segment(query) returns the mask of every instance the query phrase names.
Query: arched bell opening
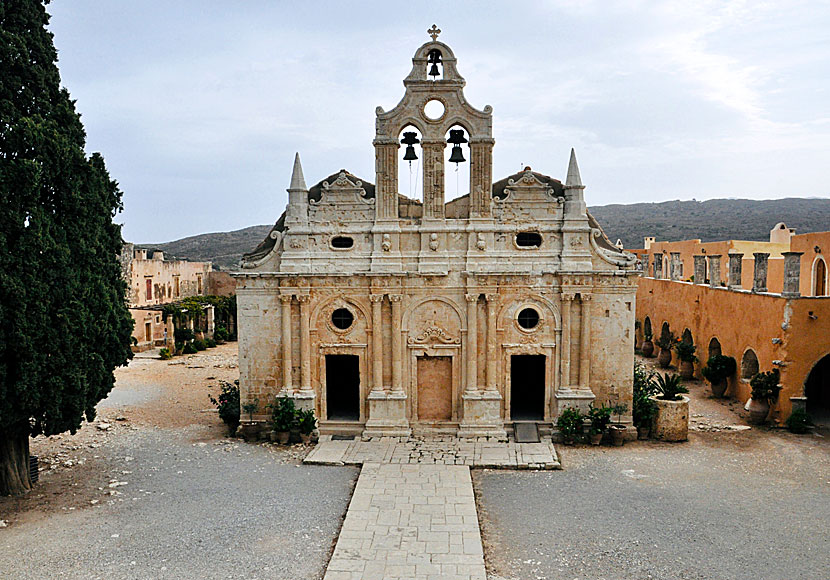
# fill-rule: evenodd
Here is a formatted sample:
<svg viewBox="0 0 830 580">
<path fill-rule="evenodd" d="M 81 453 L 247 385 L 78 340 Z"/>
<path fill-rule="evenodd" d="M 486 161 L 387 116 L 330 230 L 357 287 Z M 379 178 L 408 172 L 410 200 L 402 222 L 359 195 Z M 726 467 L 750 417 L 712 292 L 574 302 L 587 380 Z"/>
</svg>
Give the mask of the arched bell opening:
<svg viewBox="0 0 830 580">
<path fill-rule="evenodd" d="M 444 73 L 443 54 L 438 48 L 432 48 L 427 55 L 427 69 L 426 71 L 428 80 L 436 81 L 444 79 Z"/>
<path fill-rule="evenodd" d="M 422 164 L 423 156 L 421 131 L 413 125 L 408 125 L 400 131 L 398 138 L 401 144 L 398 154 L 398 187 L 399 193 L 412 199 L 423 200 Z"/>
<path fill-rule="evenodd" d="M 450 200 L 460 197 L 469 193 L 470 173 L 470 136 L 468 130 L 457 124 L 450 127 L 445 136 L 448 145 L 444 151 L 444 165 L 445 169 L 444 182 L 445 199 Z"/>
</svg>

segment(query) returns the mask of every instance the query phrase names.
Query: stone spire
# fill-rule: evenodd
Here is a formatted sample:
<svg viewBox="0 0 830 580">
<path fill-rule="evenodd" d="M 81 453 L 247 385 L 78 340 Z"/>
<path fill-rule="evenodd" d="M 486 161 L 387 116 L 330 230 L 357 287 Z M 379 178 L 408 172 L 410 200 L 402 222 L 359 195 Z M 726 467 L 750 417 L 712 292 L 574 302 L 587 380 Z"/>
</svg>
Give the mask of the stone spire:
<svg viewBox="0 0 830 580">
<path fill-rule="evenodd" d="M 298 190 L 307 191 L 300 159 L 298 151 L 295 156 L 292 175 L 289 190 Z"/>
<path fill-rule="evenodd" d="M 286 224 L 308 224 L 308 190 L 304 178 L 299 153 L 296 153 L 295 157 L 290 185 L 287 191 L 289 195 L 288 206 L 286 212 Z"/>
<path fill-rule="evenodd" d="M 565 186 L 570 187 L 583 186 L 580 174 L 574 149 L 572 148 L 571 150 Z"/>
</svg>

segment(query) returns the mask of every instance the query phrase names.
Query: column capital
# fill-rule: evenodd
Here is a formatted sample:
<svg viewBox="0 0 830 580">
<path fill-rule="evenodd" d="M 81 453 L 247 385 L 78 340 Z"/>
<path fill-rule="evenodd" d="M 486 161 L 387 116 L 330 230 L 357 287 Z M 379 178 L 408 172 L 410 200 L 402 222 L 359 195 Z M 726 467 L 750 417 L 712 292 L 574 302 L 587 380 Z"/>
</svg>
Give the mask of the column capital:
<svg viewBox="0 0 830 580">
<path fill-rule="evenodd" d="M 573 301 L 575 298 L 575 294 L 573 293 L 562 293 L 560 298 L 564 301 Z"/>
<path fill-rule="evenodd" d="M 394 303 L 401 302 L 402 298 L 402 294 L 390 294 L 388 295 L 390 302 Z"/>
<path fill-rule="evenodd" d="M 582 302 L 587 302 L 591 301 L 592 297 L 592 294 L 581 294 L 581 298 Z"/>
<path fill-rule="evenodd" d="M 310 300 L 310 295 L 308 294 L 299 294 L 301 295 L 297 295 L 297 299 L 301 304 L 304 303 L 308 303 Z"/>
<path fill-rule="evenodd" d="M 282 294 L 278 297 L 283 304 L 290 303 L 293 298 L 293 294 Z"/>
<path fill-rule="evenodd" d="M 491 302 L 494 303 L 499 301 L 499 294 L 497 293 L 485 293 L 484 295 L 487 302 Z"/>
<path fill-rule="evenodd" d="M 468 303 L 472 303 L 477 302 L 478 299 L 480 294 L 478 293 L 472 293 L 470 294 L 465 294 L 465 298 Z"/>
<path fill-rule="evenodd" d="M 369 298 L 372 303 L 379 303 L 383 301 L 384 295 L 382 294 L 371 294 L 370 293 Z"/>
</svg>

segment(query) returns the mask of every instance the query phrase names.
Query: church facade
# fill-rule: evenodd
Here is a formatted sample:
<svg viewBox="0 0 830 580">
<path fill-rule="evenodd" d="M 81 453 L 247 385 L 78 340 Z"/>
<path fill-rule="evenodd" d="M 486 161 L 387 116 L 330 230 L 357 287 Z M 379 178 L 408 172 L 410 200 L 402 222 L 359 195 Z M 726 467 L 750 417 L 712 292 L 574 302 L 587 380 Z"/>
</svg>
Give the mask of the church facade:
<svg viewBox="0 0 830 580">
<path fill-rule="evenodd" d="M 493 183 L 492 108 L 476 109 L 466 101 L 455 55 L 432 28 L 433 39 L 416 50 L 401 102 L 390 111 L 376 108 L 375 184 L 342 170 L 307 188 L 298 155 L 294 163 L 287 207 L 263 243 L 243 258 L 237 280 L 241 402 L 258 399 L 261 408 L 255 419 L 268 420 L 266 405 L 276 396 L 293 396 L 299 406 L 316 410 L 321 433 L 396 436 L 423 433 L 455 434 L 462 437 L 505 437 L 516 421 L 532 421 L 549 432 L 563 408 L 623 402 L 631 408 L 636 258 L 611 244 L 586 209 L 583 184 L 572 150 L 564 183 L 529 168 Z M 470 162 L 469 194 L 445 201 L 445 178 L 448 162 Z M 398 165 L 415 159 L 422 170 L 422 200 L 399 194 Z"/>
</svg>

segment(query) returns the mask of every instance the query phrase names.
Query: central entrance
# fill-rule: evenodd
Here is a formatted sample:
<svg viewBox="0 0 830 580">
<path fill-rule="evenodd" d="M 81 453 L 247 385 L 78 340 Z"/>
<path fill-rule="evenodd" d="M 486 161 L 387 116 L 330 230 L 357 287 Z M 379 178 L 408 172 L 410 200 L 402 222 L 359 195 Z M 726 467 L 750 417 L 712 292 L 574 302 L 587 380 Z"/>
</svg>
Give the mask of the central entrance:
<svg viewBox="0 0 830 580">
<path fill-rule="evenodd" d="M 417 361 L 418 399 L 418 420 L 431 422 L 450 421 L 452 417 L 452 357 L 446 356 L 418 356 Z"/>
<path fill-rule="evenodd" d="M 546 355 L 511 355 L 511 398 L 510 403 L 511 417 L 512 421 L 540 421 L 544 419 L 545 377 Z"/>
<path fill-rule="evenodd" d="M 332 354 L 325 356 L 326 379 L 327 415 L 328 420 L 343 421 L 358 421 L 360 417 L 360 386 L 359 357 L 355 355 Z"/>
</svg>

